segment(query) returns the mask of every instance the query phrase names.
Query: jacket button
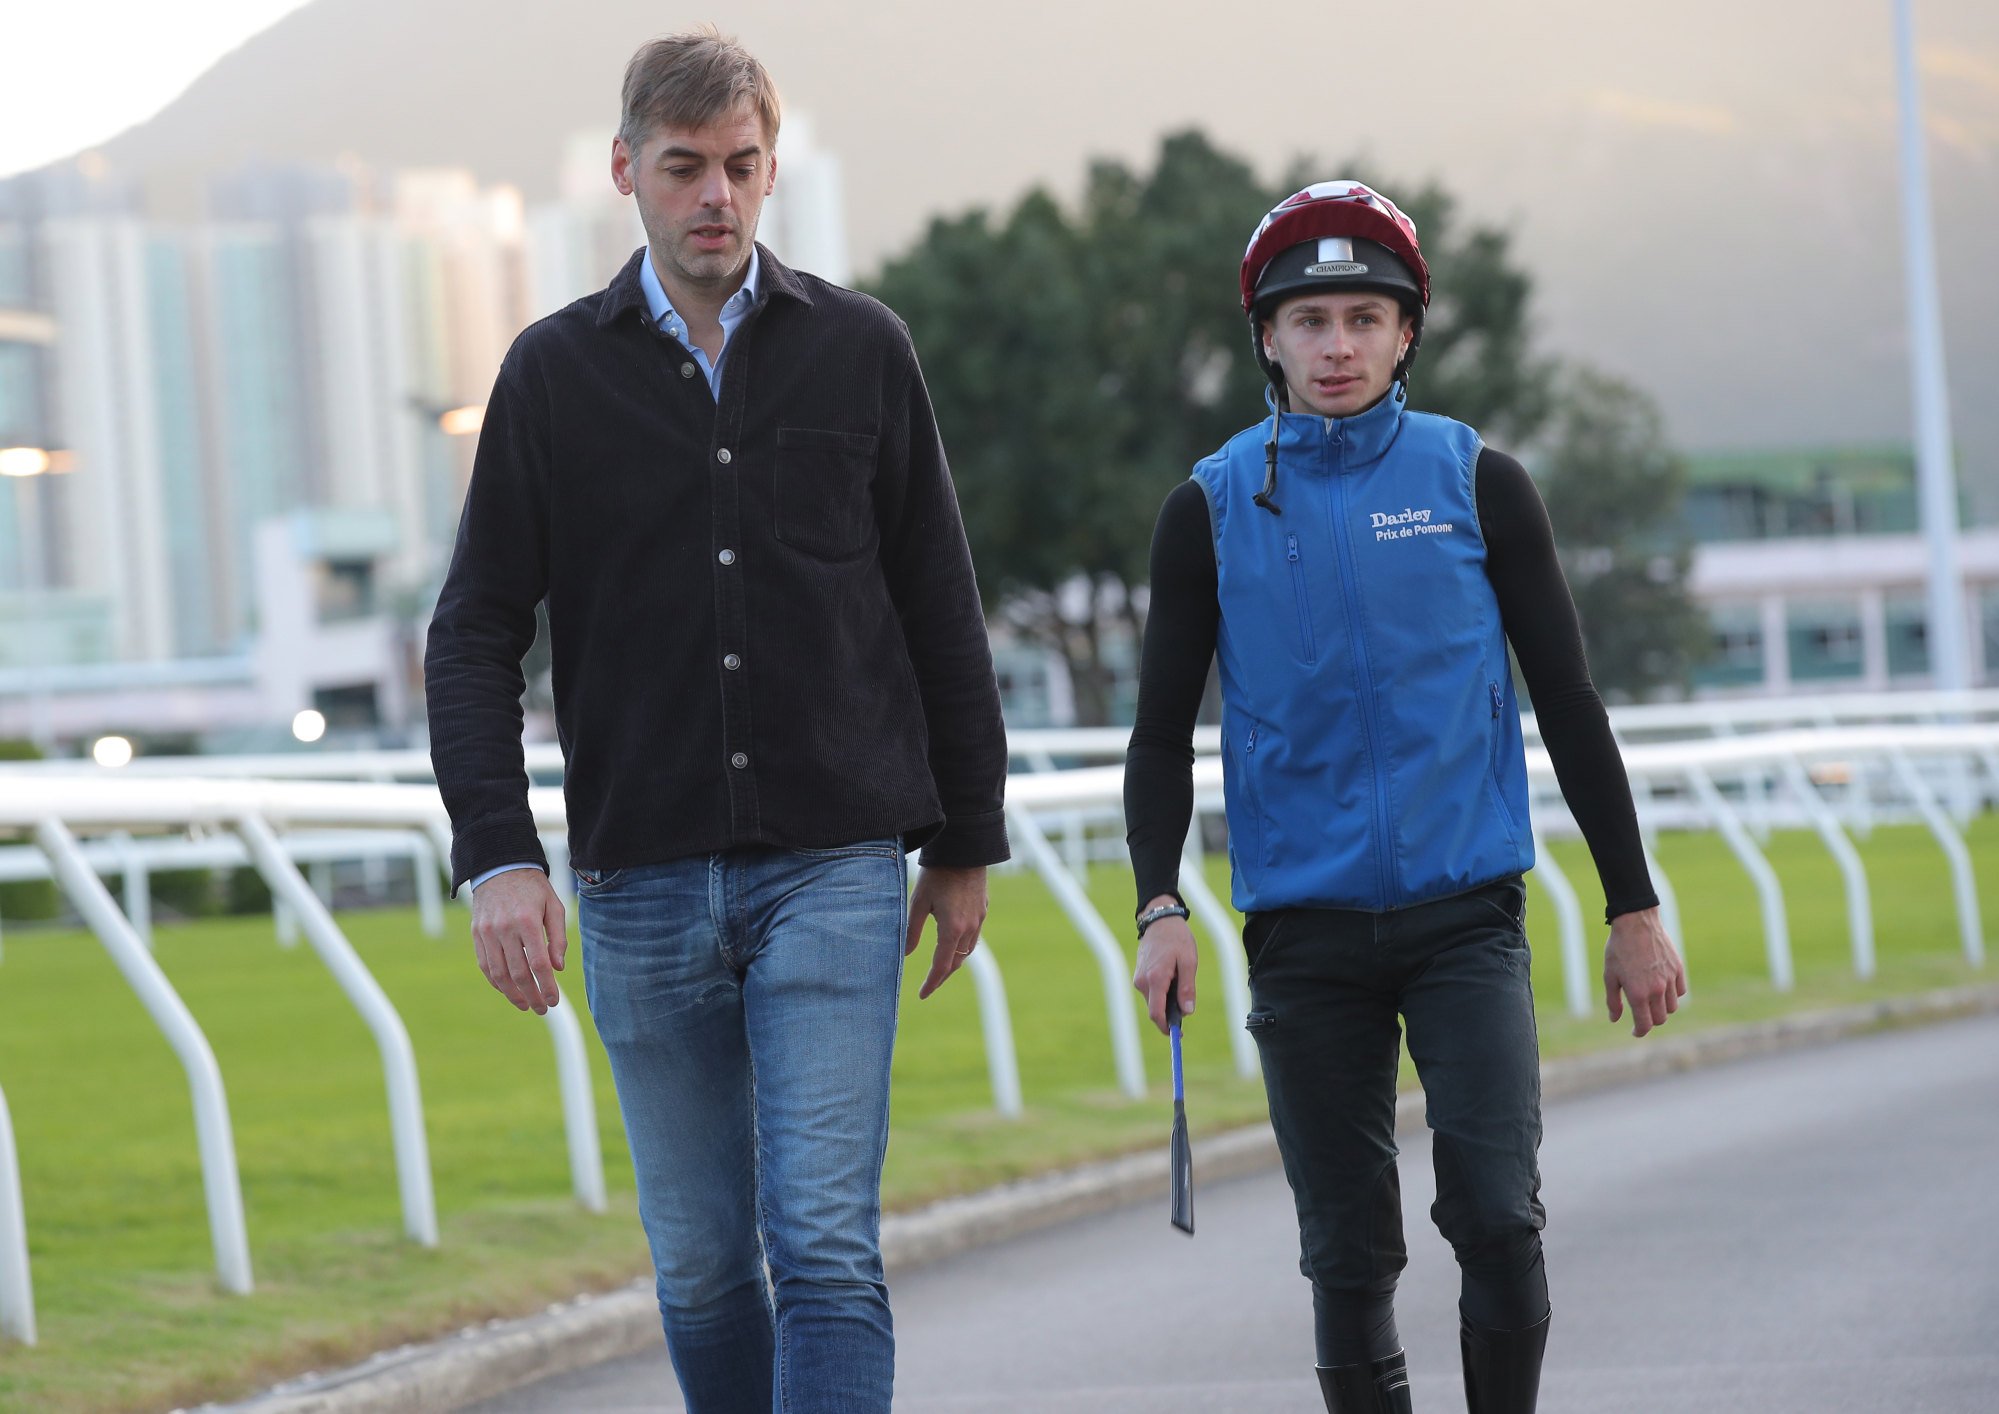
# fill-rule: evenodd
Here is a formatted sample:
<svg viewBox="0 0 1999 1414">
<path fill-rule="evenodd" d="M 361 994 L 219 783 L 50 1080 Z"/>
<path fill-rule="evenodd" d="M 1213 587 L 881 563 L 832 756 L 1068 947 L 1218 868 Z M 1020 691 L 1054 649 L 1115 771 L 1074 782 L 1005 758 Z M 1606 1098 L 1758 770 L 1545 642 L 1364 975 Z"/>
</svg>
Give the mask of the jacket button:
<svg viewBox="0 0 1999 1414">
<path fill-rule="evenodd" d="M 683 378 L 692 378 L 696 372 L 696 365 L 690 361 L 682 364 L 680 368 L 680 373 Z"/>
<path fill-rule="evenodd" d="M 717 451 L 717 460 L 722 464 L 726 465 L 730 463 L 732 459 L 732 454 L 727 448 L 723 448 Z"/>
<path fill-rule="evenodd" d="M 725 548 L 718 553 L 718 561 L 726 567 L 736 562 L 736 553 L 731 549 Z"/>
<path fill-rule="evenodd" d="M 739 656 L 732 653 L 724 656 L 723 663 L 726 669 L 733 671 L 741 667 L 741 660 Z"/>
<path fill-rule="evenodd" d="M 744 769 L 749 765 L 749 759 L 745 753 L 737 752 L 731 758 L 731 763 L 733 767 L 739 770 Z"/>
</svg>

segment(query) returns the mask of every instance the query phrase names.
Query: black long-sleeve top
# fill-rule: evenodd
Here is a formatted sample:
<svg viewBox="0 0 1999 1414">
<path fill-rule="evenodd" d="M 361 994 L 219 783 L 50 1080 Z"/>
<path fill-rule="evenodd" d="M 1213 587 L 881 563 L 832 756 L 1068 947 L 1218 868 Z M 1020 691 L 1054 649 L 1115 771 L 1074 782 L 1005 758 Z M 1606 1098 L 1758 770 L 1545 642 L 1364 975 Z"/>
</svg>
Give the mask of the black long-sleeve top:
<svg viewBox="0 0 1999 1414">
<path fill-rule="evenodd" d="M 1487 547 L 1486 573 L 1497 597 L 1504 629 L 1525 680 L 1561 789 L 1590 849 L 1605 891 L 1607 918 L 1656 906 L 1628 782 L 1602 701 L 1590 679 L 1577 615 L 1556 555 L 1552 529 L 1538 490 L 1518 460 L 1489 448 L 1482 450 L 1475 471 L 1476 508 Z M 1207 499 L 1199 484 L 1189 479 L 1169 493 L 1159 515 L 1151 552 L 1150 608 L 1144 636 L 1137 718 L 1127 755 L 1125 805 L 1139 907 L 1162 895 L 1176 895 L 1181 853 L 1193 812 L 1193 733 L 1215 650 L 1220 619 L 1217 566 Z"/>
<path fill-rule="evenodd" d="M 433 763 L 454 827 L 454 882 L 503 864 L 545 861 L 528 806 L 521 737 L 522 656 L 534 638 L 536 602 L 546 599 L 572 858 L 580 867 L 623 868 L 752 844 L 824 848 L 899 834 L 934 865 L 985 865 L 1008 857 L 1003 804 L 1007 754 L 991 651 L 952 482 L 907 328 L 879 302 L 785 267 L 763 249 L 757 305 L 731 339 L 717 398 L 686 348 L 649 319 L 639 280 L 641 249 L 606 288 L 529 327 L 506 356 L 486 412 L 454 555 L 427 636 L 425 672 Z"/>
</svg>

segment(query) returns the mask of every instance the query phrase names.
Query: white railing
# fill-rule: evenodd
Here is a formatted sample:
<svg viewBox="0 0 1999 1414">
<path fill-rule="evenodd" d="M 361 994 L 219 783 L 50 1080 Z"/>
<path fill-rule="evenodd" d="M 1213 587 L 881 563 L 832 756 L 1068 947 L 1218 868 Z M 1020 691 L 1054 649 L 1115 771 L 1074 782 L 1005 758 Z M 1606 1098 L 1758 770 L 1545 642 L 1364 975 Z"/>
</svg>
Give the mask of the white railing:
<svg viewBox="0 0 1999 1414">
<path fill-rule="evenodd" d="M 406 1232 L 420 1243 L 437 1241 L 414 1057 L 400 1019 L 299 869 L 285 839 L 323 841 L 345 830 L 365 839 L 422 837 L 434 861 L 449 855 L 442 802 L 433 785 L 149 776 L 144 773 L 21 772 L 10 775 L 0 796 L 0 829 L 30 830 L 57 881 L 115 957 L 183 1058 L 193 1090 L 218 1270 L 231 1290 L 249 1290 L 249 1266 L 222 1083 L 198 1027 L 96 875 L 128 869 L 149 844 L 131 831 L 228 832 L 298 921 L 374 1032 L 384 1059 Z M 1856 975 L 1873 974 L 1874 926 L 1864 865 L 1849 836 L 1888 814 L 1920 819 L 1937 839 L 1951 870 L 1964 956 L 1982 966 L 1984 945 L 1972 866 L 1958 820 L 1999 794 L 1999 722 L 1777 730 L 1627 746 L 1624 753 L 1644 829 L 1693 828 L 1720 831 L 1756 888 L 1772 985 L 1788 989 L 1794 973 L 1782 889 L 1758 842 L 1773 823 L 1813 829 L 1834 856 L 1845 883 Z M 1008 818 L 1016 848 L 1054 895 L 1098 966 L 1115 1079 L 1127 1095 L 1143 1095 L 1146 1084 L 1128 955 L 1046 827 L 1115 815 L 1122 800 L 1122 766 L 1027 772 L 1008 781 Z M 1554 900 L 1566 1005 L 1583 1015 L 1591 996 L 1590 938 L 1578 895 L 1544 844 L 1548 832 L 1570 830 L 1546 751 L 1535 745 L 1526 752 L 1541 880 Z M 569 1007 L 546 1014 L 555 1039 L 576 1192 L 587 1207 L 603 1207 L 602 1169 L 580 1033 Z M 978 993 L 995 1105 L 1005 1115 L 1022 1112 L 1012 1022 L 997 961 L 981 947 L 968 964 Z M 1181 882 L 1211 945 L 1229 1011 L 1247 1012 L 1247 985 L 1232 916 L 1205 886 L 1196 840 Z M 32 1333 L 24 1261 L 10 1267 L 8 1200 L 19 1223 L 18 1183 L 9 1183 L 10 1135 L 0 1108 L 0 1330 Z M 534 787 L 528 806 L 559 860 L 565 825 L 560 789 Z M 1197 806 L 1213 811 L 1222 796 L 1222 762 L 1207 756 L 1193 766 Z M 1254 1048 L 1236 1047 L 1237 1068 L 1253 1074 Z M 1654 859 L 1654 877 L 1664 900 L 1675 894 Z M 119 838 L 79 845 L 72 829 Z M 1698 939 L 1679 939 L 1697 961 Z"/>
<path fill-rule="evenodd" d="M 10 1115 L 3 1091 L 0 1091 L 0 1338 L 11 1338 L 29 1346 L 37 1341 L 19 1170 Z"/>
<path fill-rule="evenodd" d="M 116 833 L 134 830 L 229 831 L 329 968 L 371 1030 L 382 1053 L 405 1232 L 418 1243 L 435 1245 L 437 1226 L 415 1058 L 400 1018 L 280 839 L 278 829 L 397 831 L 406 847 L 414 832 L 429 860 L 445 823 L 434 786 L 37 774 L 12 776 L 0 794 L 0 829 L 31 830 L 57 884 L 105 945 L 189 1072 L 217 1271 L 226 1290 L 248 1292 L 251 1283 L 240 1186 L 220 1074 L 202 1030 L 102 883 L 71 828 Z M 605 1187 L 587 1057 L 573 1008 L 553 1008 L 545 1015 L 554 1041 L 574 1191 L 585 1208 L 604 1210 Z M 559 792 L 535 791 L 540 809 L 560 827 Z M 129 868 L 131 844 L 113 840 L 111 868 Z M 0 1280 L 6 1280 L 4 1231 L 0 1231 Z M 26 1290 L 10 1286 L 2 1298 L 9 1305 Z"/>
<path fill-rule="evenodd" d="M 78 844 L 84 861 L 99 877 L 120 877 L 125 915 L 142 942 L 151 947 L 153 903 L 151 881 L 155 873 L 239 868 L 254 865 L 248 850 L 236 835 L 185 836 L 136 836 L 122 832 Z M 401 861 L 410 864 L 421 928 L 431 938 L 444 934 L 444 889 L 448 882 L 448 856 L 440 856 L 430 832 L 342 830 L 288 833 L 280 842 L 293 862 L 306 865 L 322 900 L 332 902 L 323 869 L 334 863 L 360 862 L 365 865 Z M 0 884 L 55 878 L 48 855 L 34 846 L 0 846 Z M 290 944 L 290 913 L 280 905 L 280 941 Z"/>
<path fill-rule="evenodd" d="M 96 875 L 81 859 L 76 840 L 62 819 L 49 814 L 36 824 L 36 839 L 54 867 L 60 885 L 98 936 L 186 1071 L 192 1101 L 207 1204 L 219 1278 L 226 1290 L 247 1294 L 252 1288 L 250 1259 L 232 1130 L 220 1069 L 200 1027 Z"/>
<path fill-rule="evenodd" d="M 1856 975 L 1873 975 L 1874 924 L 1859 856 L 1810 779 L 1813 767 L 1835 767 L 1829 774 L 1899 793 L 1899 803 L 1935 834 L 1951 870 L 1963 953 L 1972 966 L 1983 965 L 1983 938 L 1969 852 L 1918 761 L 1937 763 L 1960 788 L 1976 787 L 1981 801 L 1998 793 L 1999 725 L 1844 727 L 1633 745 L 1623 753 L 1643 820 L 1722 833 L 1756 888 L 1772 984 L 1788 990 L 1794 973 L 1782 889 L 1739 809 L 1714 782 L 1751 779 L 1763 787 L 1761 824 L 1792 823 L 1815 829 L 1828 844 L 1846 879 Z M 1567 1008 L 1578 1017 L 1588 1012 L 1592 988 L 1589 931 L 1577 892 L 1546 845 L 1548 833 L 1572 833 L 1547 752 L 1536 745 L 1526 752 L 1533 801 L 1538 876 L 1554 905 Z M 1069 818 L 1077 811 L 1113 810 L 1122 796 L 1122 767 L 1106 766 L 1015 776 L 1009 781 L 1009 813 Z M 1143 1068 L 1133 1038 L 1118 1017 L 1129 1011 L 1112 999 L 1105 985 L 1119 1083 Z M 1211 757 L 1197 759 L 1193 773 L 1198 810 L 1220 808 L 1223 762 Z M 1079 889 L 1057 891 L 1057 897 L 1085 937 L 1104 924 L 1088 922 Z M 1033 866 L 1046 877 L 1067 864 L 1035 848 Z M 1653 877 L 1663 899 L 1676 898 L 1670 879 L 1652 858 Z M 1871 822 L 1885 807 L 1872 799 L 1856 804 L 1855 813 Z M 1230 948 L 1223 977 L 1240 965 L 1240 950 Z M 1785 792 L 1803 789 L 1807 793 L 1787 802 Z"/>
</svg>

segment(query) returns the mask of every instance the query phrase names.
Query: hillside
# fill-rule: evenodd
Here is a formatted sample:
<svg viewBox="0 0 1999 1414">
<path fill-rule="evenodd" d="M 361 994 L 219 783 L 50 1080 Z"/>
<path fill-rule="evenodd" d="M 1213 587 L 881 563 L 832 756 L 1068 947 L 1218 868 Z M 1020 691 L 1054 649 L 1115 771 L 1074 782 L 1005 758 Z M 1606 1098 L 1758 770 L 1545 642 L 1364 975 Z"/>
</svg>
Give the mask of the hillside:
<svg viewBox="0 0 1999 1414">
<path fill-rule="evenodd" d="M 223 59 L 162 113 L 104 148 L 115 168 L 142 175 L 163 214 L 192 214 L 207 175 L 255 157 L 329 160 L 348 153 L 380 166 L 458 165 L 546 196 L 568 135 L 613 125 L 622 61 L 648 35 L 712 17 L 754 46 L 847 169 L 852 248 L 861 271 L 912 240 L 930 214 L 1009 201 L 1035 181 L 1072 189 L 1092 154 L 1144 160 L 1162 131 L 1195 124 L 1274 171 L 1302 152 L 1327 170 L 1360 153 L 1387 173 L 1440 177 L 1475 218 L 1509 226 L 1535 273 L 1546 345 L 1609 365 L 1659 394 L 1683 443 L 1702 447 L 1906 438 L 1907 402 L 1888 9 L 1876 0 L 1776 0 L 1756 6 L 1701 0 L 1642 13 L 1575 0 L 1542 0 L 1532 10 L 1441 0 L 1339 14 L 1296 0 L 1246 12 L 1208 0 L 1017 0 L 1006 7 L 893 0 L 853 6 L 743 0 L 708 9 L 607 0 L 557 7 L 507 0 L 316 0 Z M 1999 9 L 1977 0 L 1927 0 L 1920 8 L 1959 454 L 1974 477 L 1999 484 L 1999 372 L 1999 290 L 1983 252 L 1999 211 Z"/>
</svg>

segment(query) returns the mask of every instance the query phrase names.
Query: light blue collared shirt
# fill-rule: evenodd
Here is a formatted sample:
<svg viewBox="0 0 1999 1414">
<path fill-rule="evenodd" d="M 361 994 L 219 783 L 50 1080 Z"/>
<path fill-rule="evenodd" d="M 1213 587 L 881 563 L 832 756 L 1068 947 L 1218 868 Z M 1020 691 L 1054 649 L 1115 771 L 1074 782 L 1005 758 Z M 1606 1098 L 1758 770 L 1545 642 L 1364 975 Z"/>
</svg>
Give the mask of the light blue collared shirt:
<svg viewBox="0 0 1999 1414">
<path fill-rule="evenodd" d="M 642 264 L 640 282 L 651 316 L 658 327 L 687 347 L 707 378 L 712 394 L 719 399 L 722 360 L 726 357 L 728 342 L 754 307 L 760 271 L 760 256 L 753 244 L 747 272 L 742 286 L 724 304 L 719 316 L 723 340 L 722 354 L 711 364 L 705 351 L 690 341 L 684 321 L 671 304 L 658 276 L 649 252 Z"/>
<path fill-rule="evenodd" d="M 725 302 L 719 316 L 723 339 L 721 355 L 711 364 L 706 352 L 689 339 L 684 321 L 674 309 L 658 277 L 649 252 L 642 263 L 640 282 L 652 319 L 659 328 L 685 345 L 705 376 L 713 396 L 719 400 L 721 367 L 730 340 L 754 307 L 760 271 L 760 257 L 753 243 L 748 269 L 742 287 Z M 499 874 L 539 866 L 524 862 L 494 867 L 469 881 L 469 888 L 475 892 L 479 886 Z"/>
</svg>

